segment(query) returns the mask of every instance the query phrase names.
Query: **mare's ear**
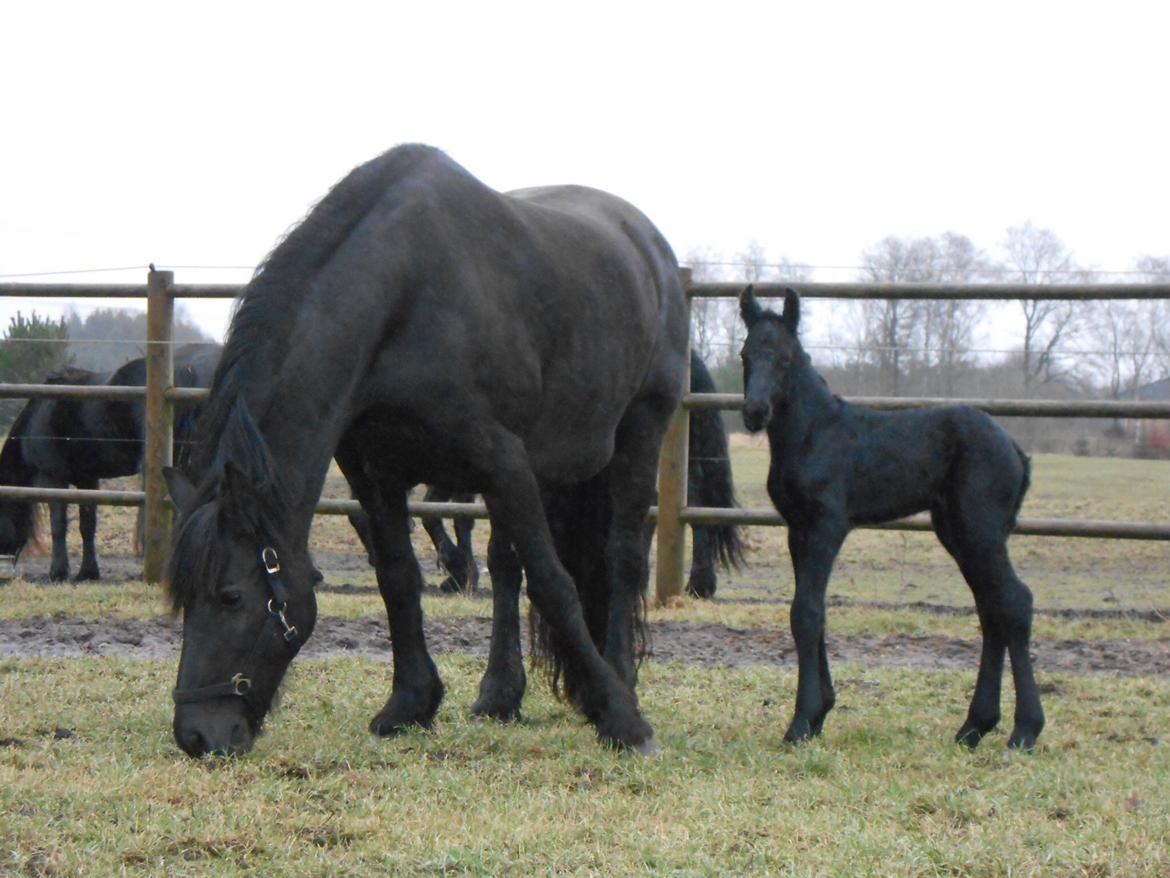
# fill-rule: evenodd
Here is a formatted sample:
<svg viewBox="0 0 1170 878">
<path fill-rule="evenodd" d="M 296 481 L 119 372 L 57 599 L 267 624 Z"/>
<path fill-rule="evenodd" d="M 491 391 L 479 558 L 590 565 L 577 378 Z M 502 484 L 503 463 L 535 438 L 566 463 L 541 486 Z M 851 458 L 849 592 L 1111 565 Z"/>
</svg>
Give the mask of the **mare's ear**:
<svg viewBox="0 0 1170 878">
<path fill-rule="evenodd" d="M 196 494 L 195 485 L 180 471 L 173 467 L 163 467 L 163 475 L 171 498 L 177 509 L 181 512 L 188 509 Z"/>
<path fill-rule="evenodd" d="M 795 290 L 791 288 L 786 288 L 785 293 L 785 303 L 782 318 L 785 323 L 794 334 L 797 332 L 800 316 L 800 300 L 799 296 Z"/>
<path fill-rule="evenodd" d="M 749 284 L 743 291 L 740 296 L 740 308 L 741 316 L 745 324 L 749 329 L 756 323 L 763 313 L 763 309 L 755 298 L 753 285 Z"/>
<path fill-rule="evenodd" d="M 235 405 L 221 439 L 220 457 L 222 465 L 218 491 L 220 514 L 235 527 L 255 530 L 259 522 L 261 496 L 275 489 L 273 470 L 264 439 L 244 402 L 240 400 Z"/>
</svg>

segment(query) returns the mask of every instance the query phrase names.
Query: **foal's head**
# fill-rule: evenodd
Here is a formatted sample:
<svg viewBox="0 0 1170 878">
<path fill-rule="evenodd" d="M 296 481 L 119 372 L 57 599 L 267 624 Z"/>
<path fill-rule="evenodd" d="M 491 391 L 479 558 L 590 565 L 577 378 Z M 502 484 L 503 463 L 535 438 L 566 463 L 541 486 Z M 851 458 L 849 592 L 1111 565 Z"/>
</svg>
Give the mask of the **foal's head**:
<svg viewBox="0 0 1170 878">
<path fill-rule="evenodd" d="M 753 286 L 749 285 L 740 295 L 740 311 L 748 332 L 742 351 L 744 394 L 743 418 L 745 426 L 751 433 L 766 428 L 774 409 L 786 403 L 790 391 L 792 374 L 805 360 L 797 335 L 800 313 L 800 300 L 796 292 L 790 288 L 786 289 L 784 309 L 781 315 L 763 308 L 755 298 Z"/>
</svg>

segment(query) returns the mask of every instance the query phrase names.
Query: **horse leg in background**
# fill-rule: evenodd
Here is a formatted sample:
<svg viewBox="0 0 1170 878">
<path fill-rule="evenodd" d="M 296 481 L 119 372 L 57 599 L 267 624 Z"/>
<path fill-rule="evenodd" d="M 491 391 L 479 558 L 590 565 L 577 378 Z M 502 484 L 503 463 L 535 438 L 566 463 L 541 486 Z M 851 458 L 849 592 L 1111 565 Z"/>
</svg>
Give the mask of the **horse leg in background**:
<svg viewBox="0 0 1170 878">
<path fill-rule="evenodd" d="M 956 735 L 956 741 L 973 748 L 999 723 L 1002 677 L 1005 650 L 1010 654 L 1016 697 L 1014 724 L 1007 746 L 1014 748 L 1032 749 L 1045 721 L 1029 653 L 1032 610 L 1032 593 L 1016 574 L 1008 556 L 1005 535 L 998 519 L 979 518 L 974 511 L 940 506 L 932 510 L 932 520 L 940 540 L 957 562 L 974 596 L 983 637 L 979 671 L 967 718 Z"/>
<path fill-rule="evenodd" d="M 66 581 L 69 577 L 69 563 L 67 543 L 68 517 L 68 508 L 66 503 L 55 501 L 49 502 L 52 541 L 50 571 L 49 575 L 50 581 Z"/>
<path fill-rule="evenodd" d="M 480 684 L 479 695 L 471 711 L 473 715 L 509 721 L 518 719 L 526 682 L 521 650 L 519 600 L 522 577 L 522 567 L 513 547 L 493 528 L 488 547 L 488 569 L 491 577 L 493 605 L 492 630 L 487 668 Z"/>
<path fill-rule="evenodd" d="M 458 517 L 453 520 L 457 542 L 452 542 L 440 517 L 422 517 L 422 524 L 437 552 L 440 565 L 449 574 L 439 586 L 444 593 L 473 592 L 478 585 L 478 567 L 472 551 L 471 536 L 474 520 L 466 517 Z M 425 502 L 471 502 L 473 495 L 458 494 L 433 486 L 429 486 L 424 497 Z"/>
<path fill-rule="evenodd" d="M 100 572 L 97 558 L 96 547 L 97 505 L 90 503 L 79 504 L 79 529 L 82 541 L 82 562 L 75 581 L 100 580 Z M 99 486 L 98 480 L 93 480 L 78 484 L 78 488 L 86 490 L 96 490 Z"/>
<path fill-rule="evenodd" d="M 826 717 L 835 703 L 835 695 L 829 670 L 825 642 L 825 595 L 833 563 L 849 529 L 834 519 L 824 518 L 811 524 L 790 525 L 788 542 L 796 579 L 795 593 L 790 611 L 790 624 L 798 655 L 798 680 L 795 713 L 785 736 L 786 742 L 795 743 L 820 734 Z"/>
<path fill-rule="evenodd" d="M 355 443 L 347 437 L 338 445 L 335 458 L 363 509 L 371 553 L 374 558 L 377 582 L 388 615 L 393 659 L 393 678 L 391 696 L 370 723 L 371 733 L 381 736 L 391 736 L 410 726 L 430 727 L 444 694 L 444 689 L 436 667 L 427 650 L 422 625 L 421 595 L 423 578 L 410 541 L 410 521 L 405 490 L 386 493 L 367 476 Z"/>
<path fill-rule="evenodd" d="M 484 445 L 492 456 L 483 468 L 484 497 L 490 511 L 494 539 L 497 530 L 514 546 L 527 577 L 529 595 L 545 622 L 549 625 L 567 667 L 572 668 L 581 685 L 575 699 L 585 716 L 594 724 L 603 742 L 644 752 L 656 752 L 652 729 L 640 714 L 634 692 L 597 651 L 587 626 L 575 583 L 558 558 L 543 507 L 540 490 L 522 440 L 501 428 L 492 431 L 480 430 Z M 635 532 L 640 540 L 642 519 L 635 522 Z"/>
<path fill-rule="evenodd" d="M 692 525 L 692 562 L 686 588 L 687 594 L 695 598 L 710 599 L 715 595 L 717 580 L 711 543 L 711 529 L 703 525 Z"/>
</svg>

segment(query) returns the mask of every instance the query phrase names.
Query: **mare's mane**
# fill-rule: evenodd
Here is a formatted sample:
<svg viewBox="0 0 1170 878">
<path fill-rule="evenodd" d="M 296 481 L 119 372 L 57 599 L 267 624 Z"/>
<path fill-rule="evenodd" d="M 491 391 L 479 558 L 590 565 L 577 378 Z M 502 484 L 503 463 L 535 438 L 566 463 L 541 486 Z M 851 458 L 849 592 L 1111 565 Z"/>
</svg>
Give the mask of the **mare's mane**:
<svg viewBox="0 0 1170 878">
<path fill-rule="evenodd" d="M 389 186 L 422 164 L 445 154 L 430 146 L 411 144 L 397 147 L 356 168 L 338 182 L 278 244 L 258 268 L 237 303 L 209 397 L 198 423 L 192 469 L 199 478 L 213 471 L 220 437 L 226 428 L 237 399 L 258 380 L 264 385 L 270 378 L 269 364 L 258 364 L 263 374 L 254 375 L 254 353 L 261 345 L 274 353 L 278 362 L 288 356 L 291 341 L 281 328 L 294 325 L 300 304 L 313 277 L 327 264 L 352 232 L 385 198 Z M 258 420 L 265 416 L 262 405 L 252 411 Z"/>
</svg>

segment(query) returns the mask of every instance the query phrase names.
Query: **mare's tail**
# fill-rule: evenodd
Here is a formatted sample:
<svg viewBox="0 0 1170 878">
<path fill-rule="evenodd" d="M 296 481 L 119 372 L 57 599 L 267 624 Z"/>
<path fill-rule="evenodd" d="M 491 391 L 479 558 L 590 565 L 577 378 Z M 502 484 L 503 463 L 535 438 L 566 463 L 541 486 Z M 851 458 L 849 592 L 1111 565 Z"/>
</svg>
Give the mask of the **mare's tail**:
<svg viewBox="0 0 1170 878">
<path fill-rule="evenodd" d="M 598 652 L 604 652 L 610 609 L 610 580 L 606 552 L 612 512 L 608 469 L 575 487 L 558 491 L 546 498 L 546 514 L 559 559 L 575 583 L 587 627 Z M 546 672 L 553 692 L 586 709 L 583 696 L 585 690 L 582 669 L 572 662 L 552 628 L 533 606 L 529 618 L 532 664 Z M 645 589 L 648 580 L 645 576 L 639 586 L 641 597 L 632 620 L 635 656 L 643 656 L 646 638 L 645 617 Z"/>
<path fill-rule="evenodd" d="M 690 412 L 688 467 L 688 505 L 724 508 L 733 508 L 738 506 L 735 495 L 727 437 L 720 411 L 713 409 L 695 409 Z M 739 527 L 731 524 L 701 525 L 709 536 L 715 560 L 726 570 L 739 567 L 744 561 L 742 535 Z M 708 370 L 699 356 L 692 351 L 690 391 L 696 393 L 713 393 L 716 388 Z"/>
<path fill-rule="evenodd" d="M 43 547 L 40 541 L 43 511 L 42 504 L 21 500 L 0 500 L 0 552 L 19 556 L 26 546 L 31 543 L 35 551 L 42 551 Z M 15 486 L 29 486 L 33 484 L 34 470 L 25 462 L 23 444 L 26 440 L 28 424 L 36 407 L 44 402 L 39 400 L 30 400 L 21 410 L 8 431 L 8 436 L 0 450 L 0 484 Z"/>
</svg>

